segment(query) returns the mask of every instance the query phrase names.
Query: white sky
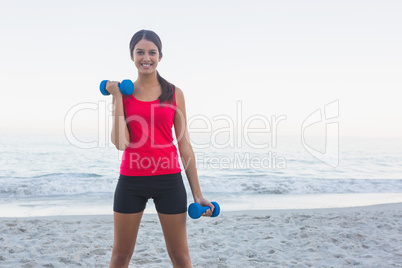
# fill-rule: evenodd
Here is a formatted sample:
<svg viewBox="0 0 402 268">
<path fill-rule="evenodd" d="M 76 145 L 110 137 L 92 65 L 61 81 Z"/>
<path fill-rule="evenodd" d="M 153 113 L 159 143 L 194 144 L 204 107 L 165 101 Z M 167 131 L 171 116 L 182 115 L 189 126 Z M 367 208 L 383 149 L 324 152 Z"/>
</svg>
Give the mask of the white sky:
<svg viewBox="0 0 402 268">
<path fill-rule="evenodd" d="M 258 115 L 271 120 L 272 116 L 286 115 L 286 119 L 280 122 L 278 128 L 282 133 L 299 135 L 303 121 L 316 110 L 334 101 L 339 100 L 339 127 L 341 135 L 402 137 L 402 110 L 398 93 L 402 88 L 402 1 L 390 1 L 213 1 L 46 1 L 4 1 L 0 0 L 0 83 L 1 87 L 0 108 L 0 133 L 63 133 L 66 116 L 71 108 L 82 103 L 101 106 L 112 99 L 99 93 L 99 82 L 104 79 L 119 80 L 129 78 L 135 81 L 137 73 L 129 54 L 128 44 L 133 34 L 140 29 L 153 29 L 162 39 L 164 57 L 157 68 L 161 75 L 184 91 L 187 105 L 188 119 L 203 116 L 211 119 L 218 115 L 227 115 L 236 122 L 238 101 L 241 101 L 243 121 Z M 105 121 L 105 117 L 97 115 L 103 112 L 88 109 L 75 114 L 72 125 L 75 132 L 98 132 L 98 121 Z M 317 125 L 310 129 L 319 133 L 324 125 Z M 254 120 L 253 127 L 263 127 L 262 121 Z"/>
</svg>

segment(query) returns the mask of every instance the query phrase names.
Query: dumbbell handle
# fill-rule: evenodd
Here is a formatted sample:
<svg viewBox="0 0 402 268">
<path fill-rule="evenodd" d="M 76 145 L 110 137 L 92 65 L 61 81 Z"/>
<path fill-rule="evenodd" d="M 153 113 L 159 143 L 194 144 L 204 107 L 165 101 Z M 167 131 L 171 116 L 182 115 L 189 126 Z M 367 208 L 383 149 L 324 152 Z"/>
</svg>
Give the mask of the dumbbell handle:
<svg viewBox="0 0 402 268">
<path fill-rule="evenodd" d="M 210 209 L 212 209 L 210 207 L 206 206 L 201 206 L 201 214 L 207 213 L 205 212 Z"/>
</svg>

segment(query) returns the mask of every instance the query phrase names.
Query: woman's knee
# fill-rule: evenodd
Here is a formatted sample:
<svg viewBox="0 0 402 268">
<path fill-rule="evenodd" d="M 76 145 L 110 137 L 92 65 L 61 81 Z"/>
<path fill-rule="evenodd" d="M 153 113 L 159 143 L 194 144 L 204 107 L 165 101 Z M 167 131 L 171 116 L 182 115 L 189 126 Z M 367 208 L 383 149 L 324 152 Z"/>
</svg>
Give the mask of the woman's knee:
<svg viewBox="0 0 402 268">
<path fill-rule="evenodd" d="M 113 252 L 112 255 L 111 259 L 111 263 L 114 265 L 118 266 L 118 267 L 128 265 L 131 259 L 132 255 L 132 253 L 117 252 Z M 110 266 L 113 267 L 112 265 Z"/>
<path fill-rule="evenodd" d="M 185 252 L 173 252 L 169 254 L 174 267 L 191 267 L 191 260 L 189 254 Z"/>
</svg>

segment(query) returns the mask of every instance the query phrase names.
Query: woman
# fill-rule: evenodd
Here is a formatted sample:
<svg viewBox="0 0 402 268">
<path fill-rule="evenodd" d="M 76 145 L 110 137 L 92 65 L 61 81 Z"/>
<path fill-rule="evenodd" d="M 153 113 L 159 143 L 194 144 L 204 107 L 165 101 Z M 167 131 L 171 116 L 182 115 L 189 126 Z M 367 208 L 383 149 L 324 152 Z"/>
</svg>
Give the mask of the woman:
<svg viewBox="0 0 402 268">
<path fill-rule="evenodd" d="M 173 142 L 171 126 L 174 126 L 181 159 L 193 194 L 194 202 L 211 207 L 203 216 L 211 216 L 214 206 L 202 196 L 196 168 L 195 156 L 190 141 L 186 121 L 185 101 L 183 91 L 161 77 L 156 69 L 162 57 L 162 46 L 161 41 L 157 34 L 148 30 L 141 30 L 132 37 L 130 44 L 130 50 L 131 58 L 138 70 L 138 77 L 134 84 L 135 89 L 132 95 L 122 95 L 116 81 L 109 81 L 106 86 L 107 91 L 112 94 L 114 107 L 111 140 L 118 150 L 124 150 L 120 171 L 120 176 L 116 188 L 114 202 L 114 243 L 110 267 L 128 267 L 134 249 L 142 215 L 149 198 L 153 198 L 163 232 L 168 253 L 170 257 L 174 267 L 191 267 L 187 240 L 186 225 L 187 198 L 181 175 L 181 169 L 178 162 L 177 149 Z"/>
</svg>

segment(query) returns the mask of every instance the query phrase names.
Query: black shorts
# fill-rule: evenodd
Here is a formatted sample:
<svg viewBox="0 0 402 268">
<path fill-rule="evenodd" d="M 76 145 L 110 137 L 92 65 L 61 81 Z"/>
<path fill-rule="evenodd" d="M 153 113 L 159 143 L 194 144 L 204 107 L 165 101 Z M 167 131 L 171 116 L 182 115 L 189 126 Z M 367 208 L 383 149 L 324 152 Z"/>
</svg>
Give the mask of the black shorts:
<svg viewBox="0 0 402 268">
<path fill-rule="evenodd" d="M 187 210 L 187 194 L 183 182 L 181 172 L 178 173 L 148 176 L 132 176 L 120 175 L 116 188 L 114 198 L 114 211 L 120 213 L 137 213 L 143 211 L 149 198 L 153 199 L 157 212 L 165 214 L 176 214 L 185 213 Z"/>
</svg>

